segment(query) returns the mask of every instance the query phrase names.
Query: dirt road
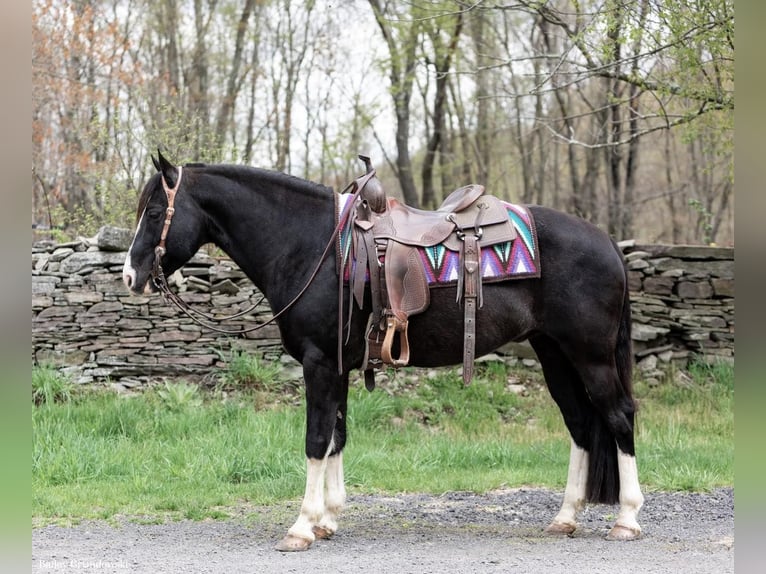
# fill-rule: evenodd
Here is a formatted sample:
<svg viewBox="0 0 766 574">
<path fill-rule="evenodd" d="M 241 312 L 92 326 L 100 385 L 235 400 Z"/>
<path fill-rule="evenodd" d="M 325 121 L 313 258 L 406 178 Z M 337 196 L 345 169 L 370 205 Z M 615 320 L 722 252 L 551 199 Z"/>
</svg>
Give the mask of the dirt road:
<svg viewBox="0 0 766 574">
<path fill-rule="evenodd" d="M 548 537 L 541 531 L 560 505 L 561 493 L 538 489 L 496 491 L 485 495 L 450 493 L 443 495 L 351 496 L 335 538 L 315 543 L 307 553 L 281 554 L 272 549 L 297 515 L 298 501 L 267 507 L 239 508 L 239 515 L 223 521 L 177 522 L 147 526 L 124 520 L 114 527 L 102 522 L 91 522 L 68 528 L 52 526 L 33 530 L 33 572 L 162 573 L 297 573 L 310 572 L 423 574 L 428 573 L 507 573 L 542 574 L 603 573 L 607 574 L 734 573 L 734 490 L 723 488 L 707 494 L 649 493 L 640 517 L 645 535 L 637 542 L 608 542 L 603 539 L 617 509 L 611 506 L 591 505 L 581 516 L 581 527 L 573 537 Z"/>
</svg>

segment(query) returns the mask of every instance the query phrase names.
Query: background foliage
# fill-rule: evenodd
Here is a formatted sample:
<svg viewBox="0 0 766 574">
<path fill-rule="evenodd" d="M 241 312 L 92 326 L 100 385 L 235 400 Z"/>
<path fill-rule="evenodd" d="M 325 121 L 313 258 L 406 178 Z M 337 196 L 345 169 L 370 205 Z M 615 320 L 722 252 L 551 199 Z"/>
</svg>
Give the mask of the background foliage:
<svg viewBox="0 0 766 574">
<path fill-rule="evenodd" d="M 634 237 L 647 242 L 733 242 L 733 206 L 734 0 L 517 0 L 498 2 L 352 0 L 332 3 L 285 0 L 33 0 L 33 226 L 63 235 L 90 234 L 105 222 L 132 226 L 137 194 L 152 169 L 148 154 L 161 146 L 175 161 L 228 161 L 282 170 L 340 188 L 362 169 L 354 157 L 362 151 L 372 155 L 389 192 L 416 206 L 431 207 L 453 188 L 475 180 L 506 199 L 544 204 L 579 214 L 607 229 L 618 239 Z"/>
</svg>

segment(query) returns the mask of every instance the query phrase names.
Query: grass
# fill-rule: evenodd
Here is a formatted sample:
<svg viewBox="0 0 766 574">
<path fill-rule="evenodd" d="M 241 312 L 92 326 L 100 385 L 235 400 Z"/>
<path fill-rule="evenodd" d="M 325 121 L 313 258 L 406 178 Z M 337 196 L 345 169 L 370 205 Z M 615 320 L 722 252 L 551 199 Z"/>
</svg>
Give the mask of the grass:
<svg viewBox="0 0 766 574">
<path fill-rule="evenodd" d="M 58 402 L 66 402 L 71 398 L 74 386 L 68 378 L 63 376 L 52 367 L 48 365 L 44 365 L 33 370 L 32 379 L 32 400 L 35 405 L 49 405 Z"/>
<path fill-rule="evenodd" d="M 305 465 L 303 454 L 305 410 L 291 401 L 263 401 L 264 388 L 204 393 L 188 383 L 169 383 L 128 398 L 110 393 L 73 393 L 66 382 L 47 380 L 61 375 L 48 371 L 38 374 L 47 389 L 68 388 L 68 392 L 48 392 L 33 410 L 33 524 L 70 523 L 83 519 L 125 516 L 148 522 L 182 518 L 196 519 L 224 517 L 243 505 L 298 499 L 303 494 Z M 351 493 L 477 491 L 525 485 L 564 488 L 570 443 L 560 415 L 535 372 L 509 370 L 504 364 L 483 364 L 470 387 L 465 388 L 455 371 L 442 370 L 413 384 L 405 371 L 369 394 L 360 382 L 351 388 L 349 403 L 349 439 L 344 458 L 347 487 Z M 638 380 L 635 391 L 641 406 L 636 425 L 640 477 L 645 490 L 704 490 L 733 483 L 733 367 L 698 365 L 683 385 L 668 383 L 653 388 Z M 523 394 L 508 391 L 509 383 L 524 383 Z"/>
<path fill-rule="evenodd" d="M 734 447 L 734 384 L 733 367 L 722 363 L 710 366 L 702 364 L 693 365 L 685 384 L 664 384 L 651 389 L 639 381 L 636 391 L 640 406 L 637 428 L 637 442 L 640 454 L 640 467 L 642 482 L 662 490 L 703 490 L 719 485 L 733 485 Z"/>
</svg>

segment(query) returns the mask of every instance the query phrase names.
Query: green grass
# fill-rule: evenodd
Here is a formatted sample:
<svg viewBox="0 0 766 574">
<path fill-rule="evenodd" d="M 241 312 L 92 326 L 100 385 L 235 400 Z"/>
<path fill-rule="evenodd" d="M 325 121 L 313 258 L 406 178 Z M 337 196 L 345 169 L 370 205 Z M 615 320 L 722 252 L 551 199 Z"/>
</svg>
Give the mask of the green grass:
<svg viewBox="0 0 766 574">
<path fill-rule="evenodd" d="M 274 392 L 277 388 L 278 382 L 277 378 L 282 366 L 278 363 L 268 363 L 256 355 L 239 350 L 234 350 L 228 355 L 226 367 L 221 377 L 221 385 L 225 387 L 232 387 L 241 390 L 250 388 L 261 389 Z"/>
<path fill-rule="evenodd" d="M 74 386 L 68 378 L 63 376 L 51 366 L 47 365 L 43 365 L 34 369 L 32 375 L 32 399 L 34 404 L 39 405 L 48 405 L 58 402 L 66 402 L 71 398 Z"/>
<path fill-rule="evenodd" d="M 642 483 L 661 490 L 702 490 L 721 485 L 734 485 L 734 382 L 733 367 L 722 364 L 711 366 L 699 364 L 692 366 L 689 379 L 683 385 L 667 383 L 651 389 L 639 382 L 635 390 L 640 404 L 637 426 L 637 447 L 639 451 L 639 467 Z"/>
<path fill-rule="evenodd" d="M 274 400 L 264 402 L 261 389 L 237 393 L 199 392 L 195 386 L 170 383 L 128 398 L 110 393 L 67 393 L 38 403 L 33 412 L 33 525 L 122 516 L 148 522 L 180 518 L 219 518 L 244 504 L 266 504 L 303 495 L 305 466 L 303 452 L 305 408 Z M 454 371 L 439 371 L 438 375 L 410 385 L 403 373 L 396 374 L 393 381 L 369 394 L 360 383 L 351 388 L 349 403 L 349 440 L 344 459 L 349 492 L 441 492 L 453 490 L 483 491 L 504 486 L 544 486 L 560 489 L 565 485 L 569 440 L 560 415 L 536 373 L 509 370 L 502 364 L 485 364 L 467 389 Z M 652 388 L 638 380 L 635 391 L 641 407 L 636 423 L 640 478 L 645 490 L 704 490 L 733 483 L 733 368 L 698 366 L 686 385 L 668 383 Z M 508 382 L 524 382 L 527 391 L 520 395 L 507 391 Z"/>
</svg>

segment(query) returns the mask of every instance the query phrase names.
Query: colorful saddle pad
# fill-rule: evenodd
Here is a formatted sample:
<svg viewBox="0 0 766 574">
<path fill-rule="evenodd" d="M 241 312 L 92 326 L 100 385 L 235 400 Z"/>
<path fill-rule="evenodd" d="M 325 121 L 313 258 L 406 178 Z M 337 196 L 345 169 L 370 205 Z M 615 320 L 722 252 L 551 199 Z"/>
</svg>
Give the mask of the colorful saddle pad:
<svg viewBox="0 0 766 574">
<path fill-rule="evenodd" d="M 509 219 L 518 234 L 515 240 L 482 247 L 481 256 L 482 282 L 492 282 L 525 278 L 540 277 L 540 269 L 537 236 L 533 217 L 527 207 L 502 201 L 508 212 Z M 448 248 L 443 243 L 436 246 L 417 248 L 430 286 L 454 285 L 458 280 L 459 253 Z M 349 274 L 356 262 L 347 262 L 350 251 L 350 229 L 347 225 L 342 231 L 339 237 L 338 252 L 343 260 L 344 280 L 348 281 Z M 338 194 L 336 221 L 352 194 Z"/>
</svg>

